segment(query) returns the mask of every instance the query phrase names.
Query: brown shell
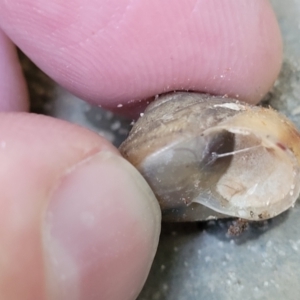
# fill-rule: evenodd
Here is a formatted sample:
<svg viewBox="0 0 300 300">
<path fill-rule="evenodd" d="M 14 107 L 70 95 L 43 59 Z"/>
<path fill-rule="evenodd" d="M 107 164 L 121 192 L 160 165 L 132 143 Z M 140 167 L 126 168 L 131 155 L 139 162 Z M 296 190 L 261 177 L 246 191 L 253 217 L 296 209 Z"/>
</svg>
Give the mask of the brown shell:
<svg viewBox="0 0 300 300">
<path fill-rule="evenodd" d="M 189 221 L 228 216 L 254 220 L 266 219 L 276 216 L 293 205 L 300 193 L 300 136 L 293 124 L 274 110 L 249 105 L 232 99 L 194 93 L 177 92 L 162 96 L 149 105 L 144 114 L 134 125 L 127 140 L 120 147 L 121 154 L 140 171 L 151 187 L 159 200 L 165 220 Z"/>
</svg>

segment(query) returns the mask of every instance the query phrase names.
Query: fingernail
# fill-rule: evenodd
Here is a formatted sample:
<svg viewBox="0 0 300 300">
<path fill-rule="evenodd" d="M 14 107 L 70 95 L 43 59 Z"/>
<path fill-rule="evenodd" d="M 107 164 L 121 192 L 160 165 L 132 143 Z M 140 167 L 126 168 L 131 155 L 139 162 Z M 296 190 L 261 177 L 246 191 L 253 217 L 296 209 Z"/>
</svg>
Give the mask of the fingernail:
<svg viewBox="0 0 300 300">
<path fill-rule="evenodd" d="M 160 211 L 156 198 L 137 170 L 121 157 L 109 152 L 101 152 L 72 168 L 61 180 L 50 200 L 45 215 L 43 230 L 43 238 L 45 258 L 46 282 L 49 299 L 115 299 L 117 291 L 109 285 L 114 286 L 116 281 L 120 280 L 119 293 L 123 293 L 124 299 L 138 293 L 145 280 L 157 247 L 160 227 Z M 126 277 L 122 279 L 124 267 L 126 271 Z M 132 279 L 135 275 L 140 278 Z M 136 251 L 138 255 L 131 253 Z"/>
</svg>

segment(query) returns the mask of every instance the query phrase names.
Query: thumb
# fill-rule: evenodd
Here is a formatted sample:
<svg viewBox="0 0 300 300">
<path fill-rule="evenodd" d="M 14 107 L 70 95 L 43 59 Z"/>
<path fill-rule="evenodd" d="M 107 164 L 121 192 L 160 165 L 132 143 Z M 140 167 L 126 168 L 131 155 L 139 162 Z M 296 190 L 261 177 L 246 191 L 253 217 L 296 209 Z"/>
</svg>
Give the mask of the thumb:
<svg viewBox="0 0 300 300">
<path fill-rule="evenodd" d="M 147 276 L 157 247 L 160 225 L 160 212 L 153 193 L 135 169 L 120 156 L 115 148 L 97 135 L 79 127 L 47 117 L 18 113 L 1 114 L 0 123 L 0 184 L 1 188 L 0 207 L 0 262 L 0 291 L 1 299 L 111 299 L 132 299 L 137 296 Z"/>
</svg>

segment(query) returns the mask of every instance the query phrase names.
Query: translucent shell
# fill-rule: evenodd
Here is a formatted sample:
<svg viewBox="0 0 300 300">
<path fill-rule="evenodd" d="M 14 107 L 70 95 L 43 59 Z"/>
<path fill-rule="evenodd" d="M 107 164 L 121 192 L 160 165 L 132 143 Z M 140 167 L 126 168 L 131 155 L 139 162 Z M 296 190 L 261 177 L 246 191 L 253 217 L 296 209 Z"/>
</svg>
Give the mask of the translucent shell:
<svg viewBox="0 0 300 300">
<path fill-rule="evenodd" d="M 151 187 L 158 198 L 165 220 L 180 221 L 191 221 L 230 216 L 252 220 L 268 219 L 277 215 L 294 205 L 300 191 L 300 136 L 293 124 L 274 110 L 249 105 L 232 99 L 201 94 L 179 92 L 162 96 L 149 105 L 144 114 L 134 125 L 127 140 L 120 147 L 121 154 L 140 171 Z"/>
</svg>

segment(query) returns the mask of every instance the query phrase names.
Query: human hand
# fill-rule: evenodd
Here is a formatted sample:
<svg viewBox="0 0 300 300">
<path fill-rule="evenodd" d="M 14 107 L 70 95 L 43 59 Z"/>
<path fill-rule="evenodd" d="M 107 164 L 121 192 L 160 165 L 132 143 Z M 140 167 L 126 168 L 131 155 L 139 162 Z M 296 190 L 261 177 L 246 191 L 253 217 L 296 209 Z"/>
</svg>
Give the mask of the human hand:
<svg viewBox="0 0 300 300">
<path fill-rule="evenodd" d="M 1 299 L 134 299 L 144 283 L 156 250 L 160 226 L 160 213 L 153 195 L 138 173 L 120 157 L 117 150 L 105 140 L 93 133 L 71 124 L 43 116 L 7 112 L 27 110 L 26 90 L 14 48 L 5 35 L 0 33 L 0 109 L 6 112 L 0 115 L 0 184 L 1 188 L 0 207 L 0 291 Z M 278 26 L 269 3 L 265 0 L 191 1 L 130 1 L 112 0 L 68 1 L 0 0 L 0 26 L 7 36 L 27 54 L 35 63 L 60 84 L 82 98 L 111 109 L 123 104 L 125 113 L 130 114 L 136 109 L 131 101 L 144 99 L 166 91 L 187 89 L 231 96 L 256 104 L 268 90 L 278 75 L 281 62 L 281 41 Z"/>
</svg>

